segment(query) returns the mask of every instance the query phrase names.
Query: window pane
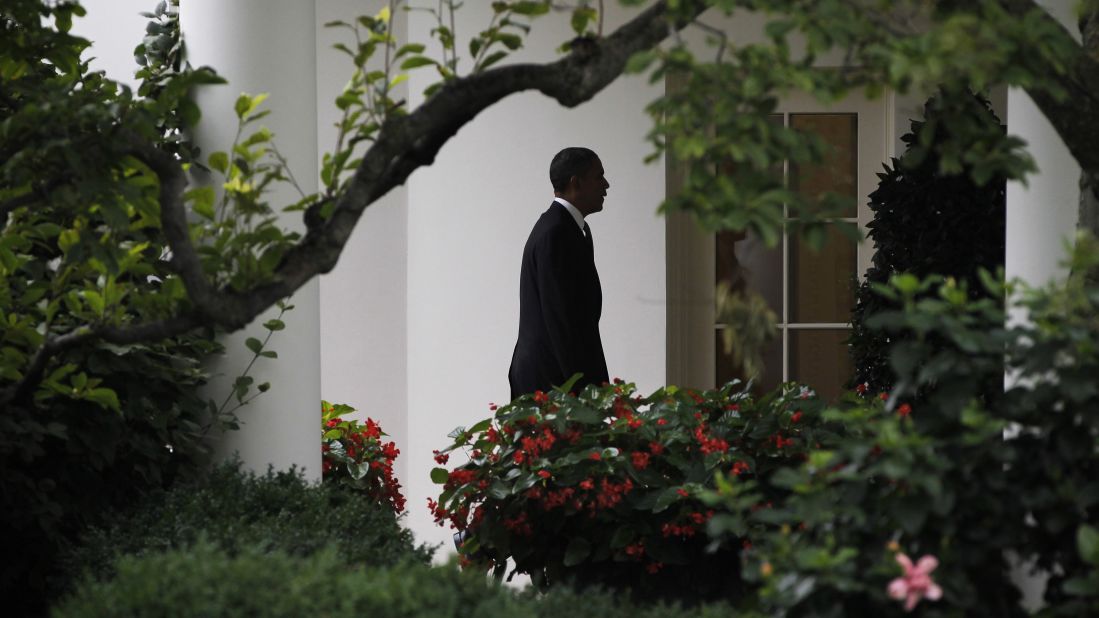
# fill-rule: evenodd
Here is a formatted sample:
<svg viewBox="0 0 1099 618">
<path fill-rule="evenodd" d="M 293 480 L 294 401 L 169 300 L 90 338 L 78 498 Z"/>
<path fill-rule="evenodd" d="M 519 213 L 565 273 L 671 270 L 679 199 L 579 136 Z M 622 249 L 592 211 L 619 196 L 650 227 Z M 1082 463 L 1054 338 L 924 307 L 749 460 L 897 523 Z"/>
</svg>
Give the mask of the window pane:
<svg viewBox="0 0 1099 618">
<path fill-rule="evenodd" d="M 829 401 L 836 399 L 842 391 L 844 384 L 853 376 L 853 367 L 845 340 L 850 336 L 849 329 L 810 330 L 790 329 L 789 336 L 790 379 L 807 385 L 815 389 L 822 399 Z"/>
<path fill-rule="evenodd" d="M 777 387 L 782 381 L 783 372 L 782 363 L 782 341 L 781 334 L 764 347 L 763 354 L 764 369 L 762 376 L 758 377 L 753 388 L 754 393 L 759 394 Z M 746 380 L 740 368 L 735 366 L 732 355 L 726 353 L 721 329 L 716 329 L 715 333 L 716 375 L 715 385 L 719 388 L 728 382 L 734 379 Z"/>
<path fill-rule="evenodd" d="M 829 147 L 822 162 L 815 165 L 791 166 L 791 187 L 808 197 L 813 198 L 824 192 L 832 192 L 851 199 L 839 217 L 857 218 L 857 114 L 790 114 L 791 128 L 818 134 Z"/>
<path fill-rule="evenodd" d="M 726 282 L 734 291 L 751 290 L 761 295 L 780 321 L 782 318 L 782 241 L 777 247 L 769 249 L 760 239 L 753 234 L 741 232 L 719 232 L 716 236 L 716 283 Z"/>
<path fill-rule="evenodd" d="M 790 252 L 789 275 L 789 323 L 848 323 L 854 303 L 854 284 L 856 276 L 856 245 L 833 226 L 829 225 L 826 242 L 820 251 L 815 252 L 795 234 L 789 238 Z"/>
</svg>

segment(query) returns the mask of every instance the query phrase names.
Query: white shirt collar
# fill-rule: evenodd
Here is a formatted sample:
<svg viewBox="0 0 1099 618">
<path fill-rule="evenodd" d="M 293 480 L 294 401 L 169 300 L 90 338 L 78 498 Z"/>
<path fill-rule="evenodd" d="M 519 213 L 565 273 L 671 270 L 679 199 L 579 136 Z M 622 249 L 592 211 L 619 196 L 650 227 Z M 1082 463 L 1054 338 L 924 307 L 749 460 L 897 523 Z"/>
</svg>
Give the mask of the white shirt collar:
<svg viewBox="0 0 1099 618">
<path fill-rule="evenodd" d="M 554 201 L 562 205 L 570 214 L 574 219 L 583 233 L 585 225 L 584 217 L 576 207 L 562 197 L 555 197 Z"/>
</svg>

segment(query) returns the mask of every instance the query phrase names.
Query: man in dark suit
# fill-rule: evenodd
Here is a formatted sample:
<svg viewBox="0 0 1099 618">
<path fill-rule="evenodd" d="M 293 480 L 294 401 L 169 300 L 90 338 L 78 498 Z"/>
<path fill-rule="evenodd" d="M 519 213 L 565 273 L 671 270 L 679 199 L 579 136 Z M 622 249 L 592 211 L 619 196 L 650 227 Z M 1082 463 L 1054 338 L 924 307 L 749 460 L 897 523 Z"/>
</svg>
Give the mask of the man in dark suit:
<svg viewBox="0 0 1099 618">
<path fill-rule="evenodd" d="M 573 388 L 578 391 L 588 384 L 602 384 L 609 379 L 599 331 L 602 301 L 601 288 L 594 261 L 591 231 L 585 221 L 586 216 L 602 210 L 609 183 L 605 180 L 603 167 L 597 155 L 588 148 L 570 147 L 558 153 L 550 164 L 550 178 L 555 194 L 555 200 L 536 222 L 524 248 L 520 278 L 520 318 L 519 331 L 509 373 L 512 398 L 538 390 L 548 390 L 565 382 L 576 372 L 583 375 Z"/>
</svg>

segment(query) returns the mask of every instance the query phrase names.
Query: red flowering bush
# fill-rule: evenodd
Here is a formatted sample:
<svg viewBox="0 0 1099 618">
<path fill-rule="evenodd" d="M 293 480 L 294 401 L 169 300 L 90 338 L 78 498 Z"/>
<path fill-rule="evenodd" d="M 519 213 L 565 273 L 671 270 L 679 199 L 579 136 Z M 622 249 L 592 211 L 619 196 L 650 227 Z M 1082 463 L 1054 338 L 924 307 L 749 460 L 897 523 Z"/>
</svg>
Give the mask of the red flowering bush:
<svg viewBox="0 0 1099 618">
<path fill-rule="evenodd" d="M 758 487 L 756 508 L 763 509 L 782 501 L 789 491 L 767 483 L 771 470 L 801 461 L 826 430 L 820 422 L 821 403 L 809 389 L 790 384 L 757 400 L 739 383 L 703 393 L 669 387 L 646 397 L 636 396 L 633 384 L 617 383 L 587 389 L 578 396 L 563 390 L 527 395 L 495 410 L 494 417 L 451 433 L 454 442 L 435 456 L 444 465 L 453 451 L 464 451 L 469 461 L 449 470 L 434 468 L 431 478 L 444 487 L 440 497 L 428 502 L 437 522 L 467 533 L 461 551 L 464 563 L 489 568 L 503 576 L 508 558 L 539 587 L 569 581 L 626 590 L 636 598 L 672 599 L 690 603 L 734 596 L 739 588 L 739 551 L 750 543 L 752 530 L 745 529 L 734 539 L 712 540 L 705 532 L 715 510 L 698 499 L 705 489 L 715 487 L 715 475 L 727 475 Z"/>
<path fill-rule="evenodd" d="M 400 490 L 400 484 L 393 475 L 393 463 L 400 452 L 393 441 L 382 443 L 382 437 L 387 435 L 373 419 L 368 418 L 365 425 L 355 420 L 345 420 L 343 417 L 355 412 L 355 408 L 344 404 L 333 404 L 322 400 L 322 469 L 324 481 L 346 484 L 362 490 L 380 502 L 388 505 L 398 514 L 404 511 L 405 499 Z"/>
</svg>

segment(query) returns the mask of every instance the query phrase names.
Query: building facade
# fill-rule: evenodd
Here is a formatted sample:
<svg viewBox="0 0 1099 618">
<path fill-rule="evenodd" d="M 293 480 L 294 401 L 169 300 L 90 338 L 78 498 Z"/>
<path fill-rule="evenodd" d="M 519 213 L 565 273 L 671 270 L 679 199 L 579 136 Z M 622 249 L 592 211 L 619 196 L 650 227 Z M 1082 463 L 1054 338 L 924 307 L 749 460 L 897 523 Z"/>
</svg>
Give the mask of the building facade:
<svg viewBox="0 0 1099 618">
<path fill-rule="evenodd" d="M 366 210 L 336 269 L 296 293 L 286 326 L 271 342 L 280 357 L 257 369 L 274 387 L 242 412 L 243 427 L 218 448 L 224 453 L 238 452 L 252 468 L 303 466 L 311 477 L 319 477 L 319 399 L 348 403 L 379 422 L 401 448 L 398 471 L 411 511 L 405 522 L 422 542 L 448 542 L 449 531 L 435 527 L 424 504 L 439 491 L 429 480 L 433 451 L 447 444 L 447 432 L 489 416 L 489 405 L 508 398 L 507 370 L 517 330 L 520 255 L 531 226 L 553 197 L 547 172 L 550 158 L 563 146 L 585 145 L 599 153 L 611 184 L 604 211 L 590 219 L 604 295 L 602 333 L 610 374 L 635 382 L 643 393 L 668 383 L 708 386 L 718 379 L 723 364 L 713 317 L 713 284 L 721 275 L 716 256 L 725 254 L 748 264 L 781 320 L 783 338 L 768 356 L 786 379 L 829 380 L 798 360 L 810 354 L 835 357 L 846 328 L 842 294 L 822 282 L 841 282 L 869 263 L 869 246 L 810 258 L 789 238 L 779 251 L 765 251 L 748 239 L 707 236 L 685 218 L 658 216 L 657 207 L 677 186 L 677 169 L 662 160 L 646 165 L 647 103 L 673 85 L 651 84 L 641 76 L 623 76 L 585 105 L 570 110 L 535 92 L 512 95 L 474 119 L 444 146 L 435 161 Z M 264 120 L 300 182 L 315 186 L 320 156 L 335 143 L 338 111 L 333 103 L 352 71 L 347 59 L 330 46 L 346 37 L 345 31 L 323 27 L 329 21 L 376 13 L 387 3 L 376 0 L 185 0 L 181 20 L 192 63 L 213 65 L 230 83 L 198 92 L 205 116 L 196 137 L 207 152 L 227 147 L 236 128 L 231 103 L 240 92 L 268 92 L 272 115 Z M 1024 137 L 1041 170 L 1025 186 L 1012 182 L 1007 192 L 1007 275 L 1036 283 L 1061 275 L 1057 265 L 1076 220 L 1078 165 L 1024 92 L 993 92 L 993 104 L 1011 133 Z M 924 97 L 887 95 L 874 101 L 852 99 L 826 109 L 795 96 L 784 101 L 775 122 L 811 127 L 831 137 L 837 153 L 828 170 L 802 173 L 805 183 L 833 182 L 864 204 L 882 162 L 901 151 L 900 142 Z M 116 80 L 132 83 L 132 53 L 144 27 L 145 0 L 84 0 L 89 16 L 76 25 L 77 33 L 94 41 L 89 55 Z M 565 19 L 543 18 L 511 61 L 545 61 L 571 33 Z M 432 45 L 433 16 L 419 11 L 394 15 L 397 35 Z M 484 28 L 490 18 L 488 3 L 467 3 L 455 18 L 459 40 Z M 423 90 L 438 77 L 430 70 L 417 70 L 398 88 L 411 109 L 423 101 Z M 762 38 L 762 18 L 740 15 L 721 24 L 738 42 Z M 229 355 L 214 368 L 230 376 L 244 356 L 243 340 L 259 327 L 229 337 Z M 635 14 L 608 1 L 608 30 Z M 1049 9 L 1070 24 L 1071 1 L 1056 0 Z M 861 205 L 847 216 L 865 226 L 870 213 Z M 272 204 L 293 202 L 288 193 L 273 195 Z M 701 46 L 704 33 L 687 31 L 684 35 Z M 294 216 L 286 216 L 287 227 L 301 226 Z"/>
</svg>

